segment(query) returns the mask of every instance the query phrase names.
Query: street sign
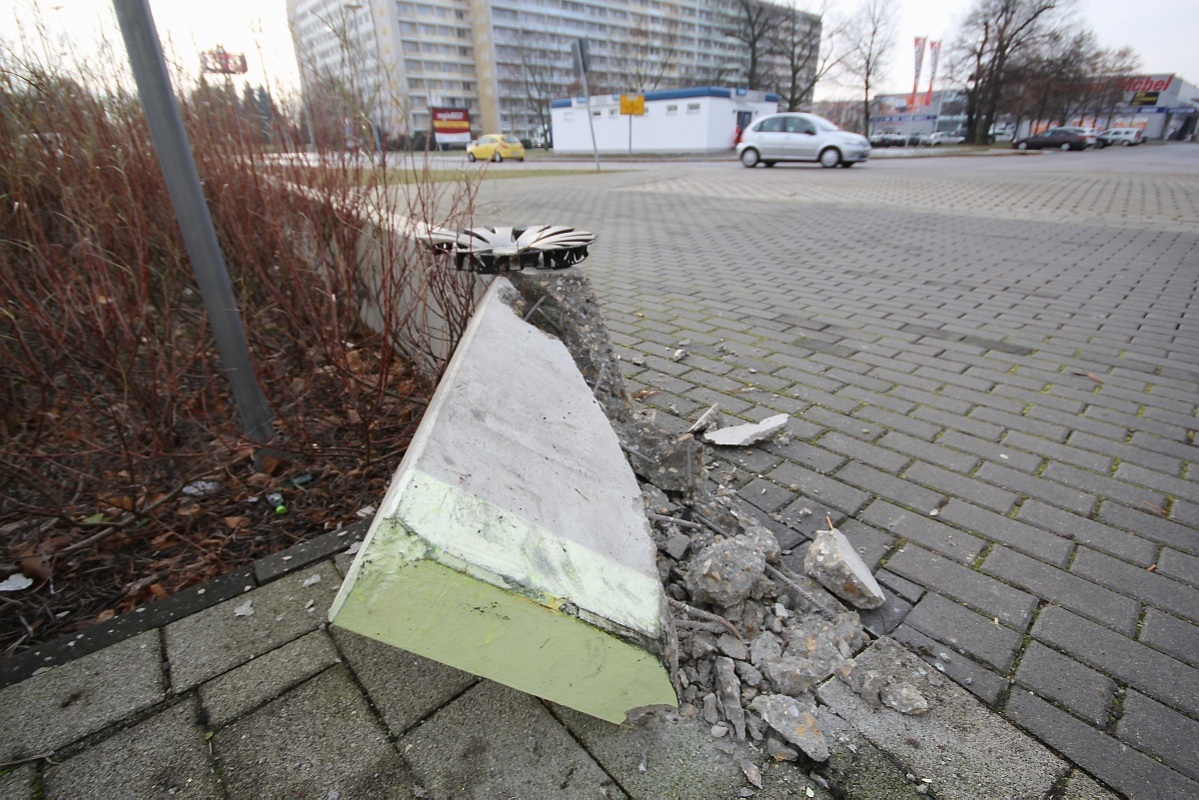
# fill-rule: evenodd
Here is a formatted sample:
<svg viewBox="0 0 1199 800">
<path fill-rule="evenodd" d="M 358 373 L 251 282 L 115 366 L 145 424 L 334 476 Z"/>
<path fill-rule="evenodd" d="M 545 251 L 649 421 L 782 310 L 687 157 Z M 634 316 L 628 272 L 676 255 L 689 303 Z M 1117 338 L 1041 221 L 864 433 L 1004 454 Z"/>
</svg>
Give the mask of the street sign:
<svg viewBox="0 0 1199 800">
<path fill-rule="evenodd" d="M 620 97 L 620 114 L 625 115 L 640 116 L 645 114 L 645 96 L 642 94 L 622 94 Z"/>
</svg>

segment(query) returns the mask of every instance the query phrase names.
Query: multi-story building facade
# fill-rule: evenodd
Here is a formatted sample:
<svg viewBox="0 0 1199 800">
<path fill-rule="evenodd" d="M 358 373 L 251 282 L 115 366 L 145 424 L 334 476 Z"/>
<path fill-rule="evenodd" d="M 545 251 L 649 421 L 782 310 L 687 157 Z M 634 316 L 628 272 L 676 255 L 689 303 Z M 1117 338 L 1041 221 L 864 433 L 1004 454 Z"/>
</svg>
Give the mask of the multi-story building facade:
<svg viewBox="0 0 1199 800">
<path fill-rule="evenodd" d="M 387 136 L 429 130 L 432 107 L 469 108 L 473 132 L 503 132 L 540 140 L 548 127 L 550 101 L 582 93 L 571 59 L 571 44 L 581 38 L 589 43 L 589 89 L 594 95 L 704 85 L 745 85 L 748 48 L 743 36 L 729 35 L 743 27 L 744 1 L 754 5 L 758 0 L 435 0 L 288 0 L 289 19 L 306 98 L 338 84 Z M 766 30 L 761 35 L 757 89 L 775 90 L 770 76 L 784 74 L 786 58 L 765 47 Z M 819 41 L 821 18 L 767 4 L 777 14 L 787 13 Z"/>
</svg>

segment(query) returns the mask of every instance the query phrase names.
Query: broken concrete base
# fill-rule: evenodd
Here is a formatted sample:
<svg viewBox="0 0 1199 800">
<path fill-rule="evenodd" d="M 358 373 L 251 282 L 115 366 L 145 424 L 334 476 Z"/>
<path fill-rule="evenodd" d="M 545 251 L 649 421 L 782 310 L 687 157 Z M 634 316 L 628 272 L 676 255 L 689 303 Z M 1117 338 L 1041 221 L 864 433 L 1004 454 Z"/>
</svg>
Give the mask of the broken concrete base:
<svg viewBox="0 0 1199 800">
<path fill-rule="evenodd" d="M 826 589 L 857 608 L 866 609 L 877 608 L 885 603 L 886 597 L 871 572 L 845 536 L 835 528 L 818 532 L 805 557 L 804 564 L 805 572 L 820 582 Z"/>
<path fill-rule="evenodd" d="M 519 319 L 510 306 L 516 294 L 508 280 L 497 277 L 479 305 L 329 614 L 334 624 L 609 721 L 621 722 L 632 708 L 677 702 L 667 670 L 672 634 L 640 491 L 606 416 L 562 343 Z"/>
</svg>

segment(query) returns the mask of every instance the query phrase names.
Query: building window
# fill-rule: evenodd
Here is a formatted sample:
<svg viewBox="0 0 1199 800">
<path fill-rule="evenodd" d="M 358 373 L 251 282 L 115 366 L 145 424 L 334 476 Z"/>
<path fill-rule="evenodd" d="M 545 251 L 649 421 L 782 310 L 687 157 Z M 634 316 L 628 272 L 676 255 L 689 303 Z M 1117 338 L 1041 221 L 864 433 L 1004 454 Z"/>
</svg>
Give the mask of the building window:
<svg viewBox="0 0 1199 800">
<path fill-rule="evenodd" d="M 701 107 L 701 103 L 688 103 L 687 108 L 687 113 L 699 113 Z"/>
<path fill-rule="evenodd" d="M 665 109 L 667 115 L 674 115 L 678 113 L 678 104 L 668 104 Z"/>
</svg>

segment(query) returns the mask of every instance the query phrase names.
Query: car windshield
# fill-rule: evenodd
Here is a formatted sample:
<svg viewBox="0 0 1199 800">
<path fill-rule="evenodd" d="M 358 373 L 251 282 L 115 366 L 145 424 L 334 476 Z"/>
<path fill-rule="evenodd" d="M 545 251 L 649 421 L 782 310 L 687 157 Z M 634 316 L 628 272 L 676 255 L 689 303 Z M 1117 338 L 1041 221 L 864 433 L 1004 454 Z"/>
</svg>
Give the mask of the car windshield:
<svg viewBox="0 0 1199 800">
<path fill-rule="evenodd" d="M 504 142 L 511 144 L 518 144 L 521 142 L 517 138 L 510 136 L 504 138 Z"/>
</svg>

